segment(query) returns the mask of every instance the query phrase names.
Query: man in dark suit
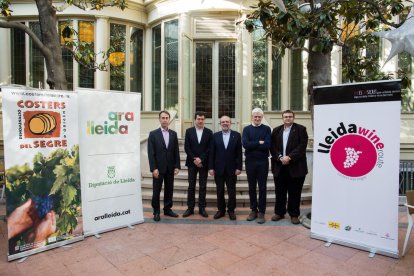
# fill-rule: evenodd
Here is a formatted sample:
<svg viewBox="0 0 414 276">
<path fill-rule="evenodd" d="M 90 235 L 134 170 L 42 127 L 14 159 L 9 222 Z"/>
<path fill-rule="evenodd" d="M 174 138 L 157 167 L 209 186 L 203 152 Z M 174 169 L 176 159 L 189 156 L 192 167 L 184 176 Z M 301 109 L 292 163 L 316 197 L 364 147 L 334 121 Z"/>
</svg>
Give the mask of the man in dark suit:
<svg viewBox="0 0 414 276">
<path fill-rule="evenodd" d="M 230 220 L 236 220 L 235 210 L 236 206 L 236 186 L 237 176 L 240 175 L 242 168 L 242 151 L 241 136 L 239 132 L 231 130 L 231 119 L 227 116 L 222 116 L 220 119 L 221 131 L 214 133 L 211 143 L 209 158 L 209 173 L 214 176 L 217 190 L 217 204 L 218 210 L 213 219 L 219 219 L 225 215 L 226 208 L 225 195 L 224 197 L 225 189 L 224 185 L 226 184 L 228 195 L 228 200 L 227 209 Z"/>
<path fill-rule="evenodd" d="M 154 221 L 160 221 L 160 195 L 163 183 L 164 181 L 164 216 L 177 217 L 179 216 L 171 210 L 173 203 L 172 199 L 173 197 L 174 175 L 178 174 L 180 167 L 180 162 L 178 142 L 177 133 L 169 128 L 170 114 L 166 111 L 161 111 L 159 114 L 159 119 L 161 127 L 150 132 L 148 140 L 148 154 L 149 164 L 153 177 L 153 189 L 152 204 L 154 217 Z"/>
<path fill-rule="evenodd" d="M 206 205 L 206 191 L 208 172 L 208 158 L 211 139 L 213 134 L 211 130 L 204 127 L 205 116 L 204 112 L 195 112 L 195 126 L 186 130 L 185 137 L 185 151 L 187 155 L 186 161 L 186 165 L 188 168 L 188 181 L 189 185 L 187 195 L 187 203 L 188 209 L 184 212 L 183 217 L 187 217 L 194 214 L 195 200 L 195 193 L 197 174 L 199 174 L 199 197 L 198 202 L 199 210 L 199 214 L 204 217 L 209 217 L 205 209 Z"/>
<path fill-rule="evenodd" d="M 299 224 L 300 222 L 298 218 L 300 214 L 300 203 L 302 188 L 304 183 L 305 177 L 308 172 L 306 155 L 306 151 L 308 140 L 308 135 L 305 127 L 299 124 L 294 123 L 295 115 L 292 110 L 287 110 L 282 113 L 283 124 L 273 129 L 272 134 L 271 152 L 272 156 L 272 170 L 274 177 L 276 198 L 275 209 L 275 214 L 272 218 L 273 221 L 278 221 L 284 218 L 286 211 L 286 200 L 287 202 L 287 211 L 291 218 L 292 224 Z"/>
</svg>

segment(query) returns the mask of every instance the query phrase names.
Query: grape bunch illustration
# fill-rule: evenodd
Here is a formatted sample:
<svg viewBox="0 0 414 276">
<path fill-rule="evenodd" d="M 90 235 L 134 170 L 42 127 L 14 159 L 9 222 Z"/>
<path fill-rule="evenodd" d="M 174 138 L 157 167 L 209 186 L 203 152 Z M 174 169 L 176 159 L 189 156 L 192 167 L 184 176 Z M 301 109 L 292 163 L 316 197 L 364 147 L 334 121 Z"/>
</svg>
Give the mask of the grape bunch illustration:
<svg viewBox="0 0 414 276">
<path fill-rule="evenodd" d="M 32 195 L 32 197 L 31 197 L 34 203 L 37 213 L 38 217 L 41 219 L 43 219 L 46 215 L 48 213 L 53 209 L 53 199 L 52 197 L 47 195 L 43 196 Z"/>
<path fill-rule="evenodd" d="M 80 179 L 79 154 L 79 145 L 74 145 L 71 150 L 63 149 L 57 149 L 46 155 L 39 152 L 34 155 L 31 163 L 19 164 L 11 167 L 7 169 L 6 182 L 6 193 L 7 199 L 6 212 L 8 216 L 17 208 L 26 202 L 30 198 L 32 201 L 32 205 L 35 217 L 31 218 L 42 220 L 46 218 L 48 213 L 54 211 L 56 218 L 56 236 L 72 233 L 76 228 L 78 224 L 78 219 L 81 215 L 80 210 L 81 202 Z M 24 232 L 16 240 L 26 241 L 29 237 L 30 232 Z"/>
<path fill-rule="evenodd" d="M 346 155 L 346 159 L 344 162 L 344 168 L 350 168 L 356 164 L 359 158 L 359 155 L 363 152 L 361 151 L 356 151 L 354 148 L 348 147 L 346 149 L 345 147 Z"/>
</svg>

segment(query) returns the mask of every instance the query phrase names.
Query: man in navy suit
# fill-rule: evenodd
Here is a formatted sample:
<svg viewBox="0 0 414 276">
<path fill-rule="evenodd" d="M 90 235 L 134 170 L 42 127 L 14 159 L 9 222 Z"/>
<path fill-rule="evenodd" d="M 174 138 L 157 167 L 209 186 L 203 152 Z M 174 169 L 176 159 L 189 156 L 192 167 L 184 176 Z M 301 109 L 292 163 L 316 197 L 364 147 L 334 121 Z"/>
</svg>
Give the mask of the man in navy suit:
<svg viewBox="0 0 414 276">
<path fill-rule="evenodd" d="M 287 202 L 287 210 L 293 224 L 299 224 L 300 222 L 298 218 L 300 214 L 300 203 L 302 188 L 304 183 L 305 177 L 308 172 L 306 155 L 306 151 L 308 140 L 308 135 L 305 127 L 299 124 L 294 123 L 295 115 L 292 110 L 287 110 L 282 113 L 283 124 L 273 129 L 272 134 L 271 152 L 272 156 L 272 170 L 274 177 L 276 198 L 275 209 L 275 214 L 272 218 L 273 221 L 278 221 L 284 218 L 286 211 L 286 200 Z"/>
<path fill-rule="evenodd" d="M 188 181 L 189 185 L 187 195 L 187 203 L 188 209 L 184 212 L 183 217 L 187 217 L 194 214 L 195 200 L 195 191 L 197 178 L 197 174 L 199 174 L 199 199 L 198 197 L 199 214 L 204 217 L 209 217 L 205 209 L 206 205 L 206 191 L 208 172 L 208 158 L 211 139 L 213 134 L 211 130 L 204 127 L 205 113 L 199 111 L 195 113 L 195 126 L 186 130 L 185 137 L 185 151 L 187 155 L 186 161 L 186 165 L 188 168 Z"/>
<path fill-rule="evenodd" d="M 177 217 L 179 216 L 171 210 L 173 203 L 172 199 L 173 197 L 174 175 L 178 174 L 180 167 L 180 162 L 178 142 L 177 133 L 169 128 L 170 115 L 168 111 L 161 111 L 159 114 L 159 119 L 161 127 L 150 132 L 148 140 L 148 154 L 149 164 L 153 177 L 153 187 L 152 204 L 154 219 L 157 223 L 160 219 L 160 195 L 163 183 L 164 181 L 164 216 Z"/>
<path fill-rule="evenodd" d="M 226 211 L 225 193 L 225 189 L 224 185 L 226 184 L 228 195 L 228 200 L 227 209 L 230 220 L 236 220 L 235 210 L 236 206 L 236 186 L 237 176 L 240 175 L 242 168 L 242 149 L 241 136 L 239 132 L 231 130 L 231 119 L 227 116 L 222 116 L 220 119 L 221 131 L 214 133 L 210 148 L 209 159 L 209 174 L 214 176 L 217 190 L 217 204 L 218 210 L 213 219 L 218 219 L 224 216 Z"/>
</svg>

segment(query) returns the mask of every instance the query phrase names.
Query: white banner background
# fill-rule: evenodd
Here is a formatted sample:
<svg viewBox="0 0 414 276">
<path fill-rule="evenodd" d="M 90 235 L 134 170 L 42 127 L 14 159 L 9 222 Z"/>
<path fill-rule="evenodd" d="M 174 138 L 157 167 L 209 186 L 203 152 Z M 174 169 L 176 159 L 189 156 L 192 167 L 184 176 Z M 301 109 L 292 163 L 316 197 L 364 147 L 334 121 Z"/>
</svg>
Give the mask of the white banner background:
<svg viewBox="0 0 414 276">
<path fill-rule="evenodd" d="M 83 89 L 78 91 L 80 101 L 79 106 L 79 113 L 81 172 L 84 230 L 85 235 L 91 235 L 142 222 L 144 221 L 143 215 L 141 191 L 140 146 L 140 117 L 141 95 L 136 93 L 132 93 L 89 90 Z M 115 121 L 119 127 L 123 126 L 121 130 L 128 128 L 128 134 L 96 134 L 96 125 L 103 125 L 102 129 L 98 128 L 98 132 L 104 132 L 105 124 L 113 132 Z M 91 128 L 95 129 L 93 134 Z"/>
<path fill-rule="evenodd" d="M 36 154 L 41 153 L 47 163 L 51 153 L 59 149 L 71 151 L 74 145 L 78 144 L 78 125 L 77 94 L 69 91 L 41 90 L 30 88 L 2 87 L 3 122 L 4 136 L 4 150 L 6 174 L 10 175 L 16 172 L 12 167 L 17 166 L 21 169 L 25 163 L 33 170 L 34 166 L 33 158 Z M 58 225 L 57 230 L 61 235 L 54 233 L 49 236 L 43 246 L 23 239 L 18 246 L 9 241 L 9 255 L 8 260 L 12 260 L 83 239 L 81 219 L 76 215 L 77 227 L 70 233 L 65 233 L 65 229 L 59 229 L 59 213 L 56 205 L 62 205 L 55 198 L 51 208 L 56 214 Z M 22 196 L 20 189 L 11 190 L 6 203 L 8 208 L 15 208 L 13 201 Z M 24 237 L 30 231 L 35 231 L 36 223 L 20 235 Z M 44 190 L 48 187 L 38 185 L 37 190 L 41 189 L 45 193 L 49 194 L 50 191 Z M 35 206 L 34 194 L 24 196 L 32 198 L 32 206 Z M 18 185 L 20 179 L 9 184 L 13 186 Z M 63 187 L 52 196 L 61 195 Z M 30 179 L 27 185 L 35 185 Z M 46 219 L 41 219 L 43 224 Z M 53 171 L 54 167 L 49 169 Z"/>
<path fill-rule="evenodd" d="M 398 257 L 398 190 L 400 115 L 400 101 L 389 101 L 385 102 L 378 102 L 314 105 L 314 162 L 311 230 L 312 236 L 333 242 L 345 244 L 355 247 L 391 256 Z M 318 149 L 327 150 L 317 144 L 325 142 L 326 136 L 332 136 L 329 129 L 335 132 L 342 122 L 347 130 L 349 124 L 355 124 L 357 128 L 362 127 L 373 130 L 383 144 L 383 163 L 380 169 L 377 165 L 367 174 L 361 177 L 349 177 L 341 173 L 333 166 L 329 153 L 320 153 Z"/>
</svg>

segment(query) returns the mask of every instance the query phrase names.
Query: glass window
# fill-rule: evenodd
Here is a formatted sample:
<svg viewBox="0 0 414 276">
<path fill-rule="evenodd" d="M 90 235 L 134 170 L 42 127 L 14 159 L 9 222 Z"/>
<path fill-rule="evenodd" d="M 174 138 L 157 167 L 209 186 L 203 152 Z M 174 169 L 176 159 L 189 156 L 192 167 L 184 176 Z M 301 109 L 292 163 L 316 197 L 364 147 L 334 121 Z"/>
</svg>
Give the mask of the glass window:
<svg viewBox="0 0 414 276">
<path fill-rule="evenodd" d="M 90 49 L 94 50 L 94 36 L 95 38 L 94 30 L 95 32 L 94 22 L 84 21 L 79 21 L 78 26 L 79 42 L 82 44 L 81 51 L 83 47 L 85 49 Z M 88 88 L 94 88 L 94 71 L 83 66 L 79 63 L 79 87 Z"/>
<path fill-rule="evenodd" d="M 291 50 L 291 56 L 290 77 L 291 75 L 290 84 L 290 109 L 297 111 L 303 111 L 303 72 L 302 51 L 300 50 Z"/>
<path fill-rule="evenodd" d="M 196 62 L 195 83 L 196 94 L 195 101 L 196 106 L 195 110 L 200 110 L 205 112 L 206 118 L 213 118 L 213 108 L 212 110 L 213 99 L 213 43 L 209 42 L 204 43 L 196 43 L 195 49 L 196 53 L 196 57 L 195 64 Z"/>
<path fill-rule="evenodd" d="M 30 62 L 30 81 L 29 86 L 35 88 L 45 88 L 45 75 L 44 58 L 42 54 L 38 48 L 34 44 L 30 38 L 30 46 L 29 50 Z M 30 29 L 34 32 L 39 39 L 41 39 L 41 35 L 40 24 L 39 22 L 30 22 L 29 25 Z"/>
<path fill-rule="evenodd" d="M 235 43 L 231 42 L 219 42 L 219 53 L 218 84 L 218 105 L 219 103 L 218 112 L 219 118 L 225 114 L 231 118 L 235 118 Z"/>
<path fill-rule="evenodd" d="M 131 92 L 143 92 L 143 30 L 131 26 L 130 31 L 130 89 Z"/>
<path fill-rule="evenodd" d="M 67 89 L 69 90 L 73 90 L 73 60 L 71 52 L 69 49 L 62 47 L 62 56 L 65 73 L 67 82 Z M 61 36 L 61 45 L 64 45 L 66 39 L 67 40 L 71 40 L 74 38 L 65 38 L 62 36 L 62 32 L 67 25 L 71 26 L 73 22 L 66 21 L 62 21 L 58 23 Z"/>
<path fill-rule="evenodd" d="M 14 27 L 11 31 L 11 64 L 12 76 L 11 83 L 15 84 L 26 85 L 26 70 L 25 66 L 26 62 L 25 47 L 26 47 L 25 38 L 25 32 Z"/>
<path fill-rule="evenodd" d="M 414 61 L 413 57 L 409 54 L 405 52 L 398 54 L 398 67 L 399 69 L 404 71 L 408 76 L 412 78 L 414 69 Z M 414 112 L 414 91 L 411 89 L 404 89 L 402 92 L 402 111 L 413 112 Z"/>
<path fill-rule="evenodd" d="M 152 110 L 161 110 L 161 25 L 156 25 L 152 30 Z"/>
<path fill-rule="evenodd" d="M 264 110 L 279 111 L 281 108 L 281 56 L 274 52 L 269 59 L 269 45 L 267 40 L 264 36 L 265 32 L 261 29 L 257 29 L 252 33 L 253 43 L 253 50 L 252 63 L 253 77 L 252 84 L 253 82 L 252 93 L 252 108 L 259 107 Z M 271 66 L 270 75 L 269 74 L 269 62 L 271 62 Z M 269 78 L 270 76 L 271 87 L 269 88 Z M 269 96 L 269 91 L 270 89 L 270 99 Z"/>
<path fill-rule="evenodd" d="M 268 110 L 268 54 L 267 40 L 265 36 L 264 37 L 265 31 L 262 29 L 257 29 L 252 33 L 253 43 L 252 66 L 253 75 L 252 84 L 252 108 L 260 107 L 264 110 Z"/>
<path fill-rule="evenodd" d="M 152 30 L 152 110 L 160 110 L 161 108 L 171 110 L 178 110 L 178 76 L 179 68 L 178 55 L 179 51 L 178 44 L 178 20 L 172 20 L 156 26 Z M 161 72 L 165 73 L 162 81 L 161 77 Z M 164 62 L 162 62 L 162 52 L 164 55 Z M 163 95 L 163 106 L 161 101 Z"/>
<path fill-rule="evenodd" d="M 166 22 L 165 25 L 164 45 L 165 63 L 164 73 L 165 77 L 164 86 L 164 91 L 165 97 L 164 108 L 168 110 L 178 110 L 178 20 L 171 20 L 173 21 Z"/>
<path fill-rule="evenodd" d="M 126 26 L 117 24 L 110 24 L 110 44 L 115 50 L 115 52 L 111 53 L 109 60 L 110 62 L 110 89 L 114 90 L 125 91 L 125 53 L 126 39 L 125 41 L 126 33 Z"/>
</svg>

